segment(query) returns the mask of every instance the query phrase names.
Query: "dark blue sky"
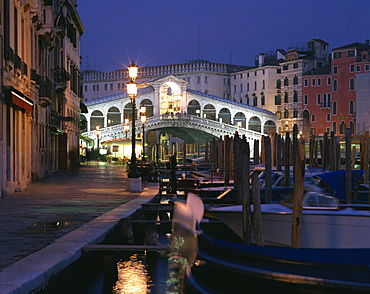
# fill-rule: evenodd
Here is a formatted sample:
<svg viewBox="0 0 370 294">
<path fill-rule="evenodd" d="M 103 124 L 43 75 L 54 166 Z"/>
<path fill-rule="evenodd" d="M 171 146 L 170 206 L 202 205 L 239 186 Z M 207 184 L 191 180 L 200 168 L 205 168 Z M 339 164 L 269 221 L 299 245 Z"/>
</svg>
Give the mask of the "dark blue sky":
<svg viewBox="0 0 370 294">
<path fill-rule="evenodd" d="M 287 49 L 292 43 L 305 42 L 313 38 L 321 39 L 329 43 L 331 49 L 355 42 L 363 42 L 370 37 L 370 0 L 231 0 L 78 0 L 78 10 L 86 31 L 82 37 L 81 52 L 83 69 L 98 69 L 106 72 L 126 67 L 132 59 L 140 66 L 148 66 L 182 63 L 199 57 L 213 62 L 230 63 L 244 65 L 253 65 L 255 56 L 261 53 L 278 49 Z"/>
</svg>

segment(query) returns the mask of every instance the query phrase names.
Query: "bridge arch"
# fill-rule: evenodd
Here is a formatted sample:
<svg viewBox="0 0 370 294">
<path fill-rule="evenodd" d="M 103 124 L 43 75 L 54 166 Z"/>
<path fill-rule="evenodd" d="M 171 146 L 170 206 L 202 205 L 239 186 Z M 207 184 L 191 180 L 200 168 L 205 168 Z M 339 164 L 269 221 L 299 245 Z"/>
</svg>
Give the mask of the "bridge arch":
<svg viewBox="0 0 370 294">
<path fill-rule="evenodd" d="M 203 112 L 203 117 L 207 119 L 214 120 L 216 120 L 216 107 L 215 109 L 214 105 L 210 104 L 206 104 L 204 107 Z"/>
<path fill-rule="evenodd" d="M 167 81 L 162 84 L 159 91 L 160 93 L 159 110 L 159 114 L 178 113 L 181 111 L 181 90 L 180 86 L 176 83 L 171 81 Z"/>
<path fill-rule="evenodd" d="M 229 109 L 227 108 L 222 108 L 219 112 L 218 117 L 220 122 L 224 123 L 231 124 L 231 113 Z"/>
<path fill-rule="evenodd" d="M 140 102 L 140 107 L 144 106 L 146 108 L 145 113 L 146 116 L 149 117 L 154 115 L 154 107 L 153 102 L 149 99 L 145 99 Z"/>
<path fill-rule="evenodd" d="M 246 126 L 246 118 L 244 114 L 245 113 L 239 112 L 237 112 L 234 117 L 234 119 L 233 124 L 239 127 L 241 127 L 245 128 Z"/>
<path fill-rule="evenodd" d="M 257 132 L 261 132 L 261 120 L 256 116 L 254 116 L 249 120 L 248 125 L 248 130 L 251 130 Z"/>
<path fill-rule="evenodd" d="M 117 106 L 113 106 L 109 108 L 107 114 L 107 126 L 111 126 L 116 125 L 121 123 L 121 113 Z"/>
<path fill-rule="evenodd" d="M 95 130 L 96 126 L 98 125 L 102 127 L 104 127 L 104 118 L 103 114 L 100 110 L 96 110 L 92 112 L 90 119 L 90 130 Z"/>
<path fill-rule="evenodd" d="M 200 104 L 197 100 L 193 99 L 195 100 L 191 100 L 188 104 L 187 109 L 187 114 L 190 115 L 197 115 L 199 116 L 201 108 Z"/>
<path fill-rule="evenodd" d="M 269 135 L 272 132 L 276 132 L 276 127 L 277 127 L 274 121 L 270 120 L 267 120 L 264 125 L 264 133 L 265 135 Z"/>
</svg>

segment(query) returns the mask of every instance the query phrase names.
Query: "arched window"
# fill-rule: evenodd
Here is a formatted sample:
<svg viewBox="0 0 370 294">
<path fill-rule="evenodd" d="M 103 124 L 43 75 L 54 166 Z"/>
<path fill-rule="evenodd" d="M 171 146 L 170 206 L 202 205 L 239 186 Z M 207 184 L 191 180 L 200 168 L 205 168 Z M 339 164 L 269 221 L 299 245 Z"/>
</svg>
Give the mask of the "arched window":
<svg viewBox="0 0 370 294">
<path fill-rule="evenodd" d="M 298 110 L 296 109 L 294 109 L 293 113 L 293 117 L 296 118 L 298 118 Z"/>
<path fill-rule="evenodd" d="M 345 132 L 345 127 L 346 129 L 345 123 L 343 120 L 340 124 L 340 134 L 344 134 Z"/>
<path fill-rule="evenodd" d="M 349 114 L 354 114 L 354 102 L 352 99 L 349 103 Z"/>
<path fill-rule="evenodd" d="M 298 77 L 296 74 L 293 79 L 293 85 L 298 85 Z"/>
<path fill-rule="evenodd" d="M 284 97 L 284 103 L 288 103 L 289 101 L 288 94 L 289 93 L 285 92 Z"/>
<path fill-rule="evenodd" d="M 276 95 L 275 98 L 275 105 L 281 105 L 281 95 L 279 94 L 280 95 Z"/>
<path fill-rule="evenodd" d="M 337 132 L 337 124 L 338 123 L 334 122 L 332 124 L 332 130 L 334 133 L 335 135 Z"/>
<path fill-rule="evenodd" d="M 281 81 L 279 78 L 276 82 L 276 89 L 281 89 Z"/>
<path fill-rule="evenodd" d="M 296 91 L 294 91 L 294 93 L 293 100 L 294 98 L 293 102 L 298 102 L 298 92 Z"/>
<path fill-rule="evenodd" d="M 332 115 L 336 115 L 337 113 L 337 103 L 335 100 L 332 105 Z"/>
<path fill-rule="evenodd" d="M 257 97 L 254 93 L 253 96 L 253 106 L 257 106 L 258 105 L 257 98 Z"/>
<path fill-rule="evenodd" d="M 332 88 L 333 92 L 339 91 L 338 90 L 338 82 L 339 81 L 335 80 L 333 82 Z"/>
<path fill-rule="evenodd" d="M 288 77 L 285 77 L 284 80 L 284 86 L 289 86 L 289 82 Z"/>
<path fill-rule="evenodd" d="M 349 84 L 350 86 L 349 85 L 349 90 L 353 91 L 354 89 L 355 91 L 355 82 L 354 78 L 350 78 Z"/>
<path fill-rule="evenodd" d="M 254 89 L 256 92 L 257 88 L 257 82 L 255 80 L 254 85 Z"/>
<path fill-rule="evenodd" d="M 262 83 L 262 89 L 265 89 L 265 80 L 263 80 Z"/>
<path fill-rule="evenodd" d="M 290 111 L 286 110 L 284 112 L 284 118 L 289 118 L 289 112 Z"/>
</svg>

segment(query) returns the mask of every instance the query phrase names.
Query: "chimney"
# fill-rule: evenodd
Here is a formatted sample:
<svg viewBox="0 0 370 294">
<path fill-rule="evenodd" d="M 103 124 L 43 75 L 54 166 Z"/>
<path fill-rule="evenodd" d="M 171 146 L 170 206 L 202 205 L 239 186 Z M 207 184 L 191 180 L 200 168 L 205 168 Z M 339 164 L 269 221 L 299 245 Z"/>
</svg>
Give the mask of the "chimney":
<svg viewBox="0 0 370 294">
<path fill-rule="evenodd" d="M 262 67 L 264 62 L 264 54 L 262 53 L 261 52 L 258 56 L 258 67 Z"/>
</svg>

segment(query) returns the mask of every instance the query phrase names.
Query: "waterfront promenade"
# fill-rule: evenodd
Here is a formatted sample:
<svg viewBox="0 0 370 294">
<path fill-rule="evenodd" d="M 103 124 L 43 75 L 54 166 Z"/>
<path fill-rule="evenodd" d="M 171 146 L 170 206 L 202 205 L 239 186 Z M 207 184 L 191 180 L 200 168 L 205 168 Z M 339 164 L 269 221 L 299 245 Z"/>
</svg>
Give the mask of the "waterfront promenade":
<svg viewBox="0 0 370 294">
<path fill-rule="evenodd" d="M 143 193 L 133 193 L 126 191 L 125 180 L 128 176 L 123 165 L 112 165 L 104 162 L 92 161 L 76 169 L 58 171 L 47 177 L 31 184 L 24 191 L 14 193 L 0 200 L 0 294 L 15 293 L 27 293 L 42 286 L 49 278 L 80 257 L 83 245 L 100 243 L 105 237 L 122 218 L 127 217 L 155 196 L 159 188 L 158 183 L 143 182 Z"/>
</svg>

